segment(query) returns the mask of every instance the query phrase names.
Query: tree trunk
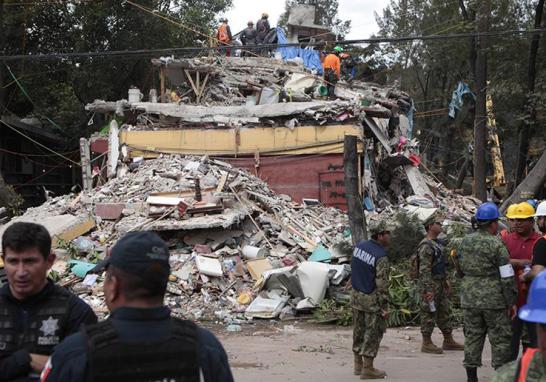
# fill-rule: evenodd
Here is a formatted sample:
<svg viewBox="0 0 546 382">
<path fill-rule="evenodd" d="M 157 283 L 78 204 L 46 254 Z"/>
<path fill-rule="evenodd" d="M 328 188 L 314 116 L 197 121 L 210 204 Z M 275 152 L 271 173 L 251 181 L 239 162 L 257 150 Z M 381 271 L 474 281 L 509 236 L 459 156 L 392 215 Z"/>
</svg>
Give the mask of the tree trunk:
<svg viewBox="0 0 546 382">
<path fill-rule="evenodd" d="M 487 201 L 486 175 L 487 176 L 486 154 L 487 144 L 487 114 L 486 105 L 487 83 L 487 56 L 488 40 L 486 36 L 481 35 L 479 38 L 479 46 L 476 64 L 476 85 L 477 89 L 476 106 L 476 112 L 474 126 L 474 176 L 473 193 L 475 197 L 483 201 Z M 478 32 L 483 33 L 487 32 L 489 28 L 489 19 L 491 11 L 491 0 L 482 0 L 479 7 L 478 22 Z"/>
<path fill-rule="evenodd" d="M 357 143 L 357 137 L 346 135 L 344 145 L 344 163 L 345 185 L 345 193 L 348 205 L 348 209 L 349 223 L 352 234 L 352 239 L 354 246 L 361 241 L 367 239 L 367 234 L 366 223 L 363 208 L 362 197 L 359 192 L 358 160 Z"/>
<path fill-rule="evenodd" d="M 466 178 L 467 167 L 469 166 L 470 162 L 470 158 L 466 157 L 464 162 L 462 165 L 458 174 L 457 180 L 456 182 L 455 189 L 461 189 L 462 186 L 464 182 L 465 176 Z"/>
<path fill-rule="evenodd" d="M 543 187 L 546 180 L 546 150 L 528 175 L 518 186 L 511 196 L 505 200 L 500 209 L 503 213 L 509 205 L 513 203 L 520 202 L 529 198 L 530 195 L 521 195 L 524 194 L 529 194 L 536 195 L 541 189 Z"/>
<path fill-rule="evenodd" d="M 533 99 L 533 94 L 535 89 L 536 77 L 536 64 L 540 41 L 540 33 L 534 33 L 530 47 L 529 55 L 528 78 L 528 91 L 526 103 L 524 107 L 524 113 L 528 115 L 523 120 L 522 125 L 519 130 L 516 168 L 515 173 L 515 182 L 512 187 L 513 190 L 521 181 L 523 177 L 527 163 L 529 146 L 529 140 L 533 132 L 535 126 L 537 114 Z M 539 0 L 536 7 L 535 22 L 535 29 L 541 28 L 544 5 L 545 0 Z"/>
</svg>

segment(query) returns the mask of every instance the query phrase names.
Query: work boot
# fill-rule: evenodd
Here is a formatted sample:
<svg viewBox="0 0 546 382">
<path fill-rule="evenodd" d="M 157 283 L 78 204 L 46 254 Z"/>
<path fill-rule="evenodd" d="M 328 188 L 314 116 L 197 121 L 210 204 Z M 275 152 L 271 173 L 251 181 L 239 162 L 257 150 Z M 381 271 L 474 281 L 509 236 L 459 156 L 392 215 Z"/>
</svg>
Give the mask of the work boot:
<svg viewBox="0 0 546 382">
<path fill-rule="evenodd" d="M 467 382 L 478 382 L 477 372 L 477 368 L 475 367 L 466 367 L 467 378 Z"/>
<path fill-rule="evenodd" d="M 363 358 L 361 355 L 354 353 L 354 375 L 358 376 L 359 375 L 361 374 L 363 365 Z"/>
<path fill-rule="evenodd" d="M 459 351 L 463 351 L 464 349 L 464 345 L 457 342 L 456 342 L 451 333 L 447 333 L 449 334 L 444 334 L 444 339 L 442 348 L 444 350 Z"/>
<path fill-rule="evenodd" d="M 360 377 L 361 380 L 370 379 L 383 379 L 386 377 L 386 373 L 383 371 L 374 368 L 373 364 L 374 358 L 368 357 L 364 357 L 364 361 L 363 366 Z"/>
<path fill-rule="evenodd" d="M 434 354 L 443 354 L 443 350 L 435 345 L 432 341 L 431 336 L 429 335 L 423 335 L 423 341 L 422 345 L 421 352 L 425 353 Z"/>
</svg>

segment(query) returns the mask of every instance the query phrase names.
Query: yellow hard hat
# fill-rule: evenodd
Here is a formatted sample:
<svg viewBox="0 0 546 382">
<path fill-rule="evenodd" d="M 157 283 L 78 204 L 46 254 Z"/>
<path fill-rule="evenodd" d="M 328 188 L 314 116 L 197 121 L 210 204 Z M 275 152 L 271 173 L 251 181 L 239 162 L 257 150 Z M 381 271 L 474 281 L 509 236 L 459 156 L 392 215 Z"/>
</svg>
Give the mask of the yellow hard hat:
<svg viewBox="0 0 546 382">
<path fill-rule="evenodd" d="M 262 13 L 262 17 L 268 18 L 269 16 L 267 12 L 263 12 L 265 13 Z"/>
<path fill-rule="evenodd" d="M 517 204 L 511 204 L 507 209 L 505 214 L 506 218 L 511 219 L 513 219 L 513 217 L 515 210 L 517 206 Z"/>
<path fill-rule="evenodd" d="M 507 213 L 507 216 L 511 219 L 526 219 L 533 218 L 535 213 L 535 211 L 533 207 L 528 203 L 526 202 L 522 202 L 524 203 L 517 204 L 514 209 L 510 215 L 509 217 Z"/>
</svg>

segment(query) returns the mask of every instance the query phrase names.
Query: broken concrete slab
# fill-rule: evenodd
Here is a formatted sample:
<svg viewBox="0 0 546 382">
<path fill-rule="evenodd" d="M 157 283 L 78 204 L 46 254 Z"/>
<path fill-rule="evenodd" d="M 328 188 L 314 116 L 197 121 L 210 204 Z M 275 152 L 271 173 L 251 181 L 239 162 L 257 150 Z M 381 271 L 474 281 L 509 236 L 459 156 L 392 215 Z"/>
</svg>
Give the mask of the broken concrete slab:
<svg viewBox="0 0 546 382">
<path fill-rule="evenodd" d="M 120 218 L 123 212 L 126 207 L 125 203 L 97 203 L 95 206 L 95 216 L 97 216 L 104 220 L 116 220 Z"/>
<path fill-rule="evenodd" d="M 1 237 L 6 229 L 13 224 L 19 222 L 28 222 L 44 225 L 52 237 L 52 245 L 55 248 L 60 240 L 65 241 L 70 241 L 88 232 L 95 227 L 95 221 L 86 214 L 77 216 L 66 214 L 63 215 L 41 216 L 24 215 L 11 220 L 10 222 L 0 227 L 0 249 L 1 247 Z"/>
<path fill-rule="evenodd" d="M 215 277 L 219 277 L 223 276 L 223 274 L 221 262 L 217 259 L 207 257 L 198 255 L 196 258 L 196 265 L 199 272 L 204 275 L 209 276 Z"/>
</svg>

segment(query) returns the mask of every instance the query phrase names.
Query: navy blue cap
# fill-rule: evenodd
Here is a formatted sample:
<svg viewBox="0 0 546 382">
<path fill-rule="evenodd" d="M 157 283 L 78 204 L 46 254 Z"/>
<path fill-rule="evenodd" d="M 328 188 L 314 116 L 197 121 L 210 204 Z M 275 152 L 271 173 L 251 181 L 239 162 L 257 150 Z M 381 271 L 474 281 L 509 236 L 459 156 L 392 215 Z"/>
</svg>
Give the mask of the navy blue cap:
<svg viewBox="0 0 546 382">
<path fill-rule="evenodd" d="M 95 268 L 101 269 L 112 265 L 123 271 L 141 276 L 149 269 L 151 265 L 160 266 L 167 274 L 170 273 L 169 252 L 167 245 L 155 232 L 147 231 L 142 232 L 131 232 L 122 237 L 113 247 L 109 256 Z"/>
</svg>

